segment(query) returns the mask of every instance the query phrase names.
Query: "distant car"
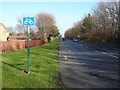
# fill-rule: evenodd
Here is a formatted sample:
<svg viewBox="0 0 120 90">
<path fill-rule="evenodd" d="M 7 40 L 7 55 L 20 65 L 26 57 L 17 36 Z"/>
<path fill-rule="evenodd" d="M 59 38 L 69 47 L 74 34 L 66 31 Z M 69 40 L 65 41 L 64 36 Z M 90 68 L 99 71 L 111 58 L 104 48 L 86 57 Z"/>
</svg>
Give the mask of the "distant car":
<svg viewBox="0 0 120 90">
<path fill-rule="evenodd" d="M 73 38 L 73 42 L 78 42 L 78 39 L 77 38 Z"/>
<path fill-rule="evenodd" d="M 62 38 L 63 41 L 65 41 L 65 38 Z"/>
</svg>

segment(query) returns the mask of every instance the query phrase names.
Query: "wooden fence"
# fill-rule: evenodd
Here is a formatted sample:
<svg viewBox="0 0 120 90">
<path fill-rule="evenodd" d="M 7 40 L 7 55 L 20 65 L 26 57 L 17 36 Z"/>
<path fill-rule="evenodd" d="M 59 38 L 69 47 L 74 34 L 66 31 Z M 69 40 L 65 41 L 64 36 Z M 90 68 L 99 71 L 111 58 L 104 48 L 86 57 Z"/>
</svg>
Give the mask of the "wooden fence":
<svg viewBox="0 0 120 90">
<path fill-rule="evenodd" d="M 17 50 L 24 49 L 28 47 L 28 41 L 1 41 L 0 44 L 0 53 L 8 52 Z M 30 43 L 30 47 L 40 46 L 44 44 L 44 41 L 42 40 L 31 40 Z"/>
</svg>

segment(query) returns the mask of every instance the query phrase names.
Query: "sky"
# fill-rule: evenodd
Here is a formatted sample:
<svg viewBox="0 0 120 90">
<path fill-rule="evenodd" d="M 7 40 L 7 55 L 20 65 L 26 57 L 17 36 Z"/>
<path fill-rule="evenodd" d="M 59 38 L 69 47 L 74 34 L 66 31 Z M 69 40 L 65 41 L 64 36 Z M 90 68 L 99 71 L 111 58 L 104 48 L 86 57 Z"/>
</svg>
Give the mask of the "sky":
<svg viewBox="0 0 120 90">
<path fill-rule="evenodd" d="M 0 2 L 0 10 L 3 10 L 0 13 L 0 22 L 2 22 L 6 27 L 10 26 L 15 27 L 17 23 L 17 20 L 18 18 L 23 16 L 24 15 L 34 16 L 35 14 L 44 12 L 52 14 L 55 18 L 57 27 L 59 28 L 61 34 L 64 36 L 64 32 L 68 29 L 72 27 L 75 22 L 79 21 L 83 18 L 84 18 L 85 15 L 89 13 L 92 13 L 93 10 L 96 6 L 97 2 Z"/>
</svg>

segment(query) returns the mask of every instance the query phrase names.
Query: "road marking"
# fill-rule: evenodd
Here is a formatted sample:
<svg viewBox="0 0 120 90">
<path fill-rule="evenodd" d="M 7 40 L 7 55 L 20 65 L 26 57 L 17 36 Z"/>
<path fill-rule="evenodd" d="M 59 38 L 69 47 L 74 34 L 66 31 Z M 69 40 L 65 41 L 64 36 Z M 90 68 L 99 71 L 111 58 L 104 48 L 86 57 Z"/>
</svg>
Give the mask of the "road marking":
<svg viewBox="0 0 120 90">
<path fill-rule="evenodd" d="M 88 87 L 88 84 L 86 84 L 86 87 Z"/>
<path fill-rule="evenodd" d="M 110 55 L 109 53 L 103 52 L 102 53 L 107 55 L 118 59 L 119 57 L 118 56 Z M 91 49 L 95 51 L 101 52 L 101 51 L 93 49 L 94 48 L 89 48 L 89 47 L 84 45 L 87 49 Z M 84 46 L 82 44 L 76 45 L 75 43 L 72 45 L 79 46 Z M 71 50 L 70 52 L 72 53 Z"/>
<path fill-rule="evenodd" d="M 119 58 L 117 56 L 111 55 L 107 53 L 103 52 L 102 53 L 107 55 L 110 56 L 114 57 L 115 58 Z"/>
<path fill-rule="evenodd" d="M 67 56 L 64 56 L 65 60 L 67 60 Z"/>
<path fill-rule="evenodd" d="M 82 45 L 80 44 L 80 46 L 84 46 Z"/>
<path fill-rule="evenodd" d="M 71 50 L 68 51 L 71 53 Z"/>
<path fill-rule="evenodd" d="M 105 52 L 102 52 L 102 53 L 115 58 L 119 58 L 119 57 L 112 55 L 109 54 Z M 94 50 L 100 52 L 102 51 L 96 50 Z M 85 47 L 88 48 L 89 50 L 89 47 Z"/>
</svg>

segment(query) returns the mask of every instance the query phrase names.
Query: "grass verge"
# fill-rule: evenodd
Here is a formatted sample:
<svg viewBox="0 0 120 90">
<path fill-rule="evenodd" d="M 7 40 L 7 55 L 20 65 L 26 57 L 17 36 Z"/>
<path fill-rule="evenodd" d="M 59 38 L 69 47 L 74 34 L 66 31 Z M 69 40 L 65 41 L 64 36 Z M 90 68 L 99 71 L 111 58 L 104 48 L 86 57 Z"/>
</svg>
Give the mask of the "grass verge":
<svg viewBox="0 0 120 90">
<path fill-rule="evenodd" d="M 35 47 L 31 48 L 31 55 L 30 53 L 31 61 L 31 72 L 33 72 L 33 74 L 29 75 L 25 75 L 24 72 L 25 71 L 27 70 L 27 49 L 23 50 L 16 51 L 4 53 L 2 55 L 2 87 L 5 88 L 64 88 L 61 85 L 59 80 L 58 79 L 58 65 L 57 61 L 58 51 L 57 49 L 60 41 L 57 40 L 55 41 L 39 47 Z"/>
</svg>

